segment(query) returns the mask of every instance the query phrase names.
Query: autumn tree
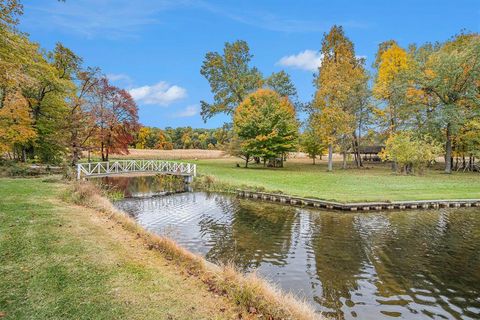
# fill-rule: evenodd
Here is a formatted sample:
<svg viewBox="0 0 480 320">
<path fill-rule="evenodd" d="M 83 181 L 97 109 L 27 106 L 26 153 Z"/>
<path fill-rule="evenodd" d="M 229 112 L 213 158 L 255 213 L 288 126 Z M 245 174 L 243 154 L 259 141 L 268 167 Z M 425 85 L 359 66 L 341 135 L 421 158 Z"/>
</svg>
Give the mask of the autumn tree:
<svg viewBox="0 0 480 320">
<path fill-rule="evenodd" d="M 380 44 L 377 54 L 378 67 L 375 82 L 373 89 L 374 96 L 385 103 L 385 107 L 383 111 L 387 124 L 389 134 L 395 133 L 401 123 L 408 115 L 406 100 L 406 88 L 407 84 L 405 75 L 409 67 L 412 63 L 408 56 L 407 52 L 403 49 L 394 41 L 390 41 L 386 44 Z"/>
<path fill-rule="evenodd" d="M 98 88 L 96 94 L 98 98 L 98 102 L 95 106 L 96 134 L 95 138 L 100 147 L 103 162 L 108 161 L 110 153 L 117 153 L 124 154 L 128 153 L 128 147 L 133 141 L 133 137 L 139 128 L 138 121 L 138 109 L 133 99 L 127 91 L 110 85 L 106 78 L 100 79 Z"/>
<path fill-rule="evenodd" d="M 434 140 L 427 136 L 423 137 L 414 136 L 412 132 L 408 131 L 401 131 L 401 132 L 391 134 L 386 142 L 384 150 L 380 153 L 380 157 L 384 160 L 388 161 L 392 161 L 399 164 L 404 174 L 415 173 L 415 170 L 422 172 L 424 168 L 434 161 L 441 151 L 440 145 Z"/>
<path fill-rule="evenodd" d="M 295 150 L 298 133 L 298 124 L 294 107 L 287 97 L 283 97 L 274 91 L 267 89 L 260 89 L 251 94 L 237 107 L 234 117 L 234 131 L 240 139 L 241 148 L 247 159 L 251 157 L 259 157 L 264 159 L 264 166 L 267 160 L 271 160 L 281 156 L 282 160 L 285 153 Z M 249 161 L 246 160 L 246 167 Z"/>
<path fill-rule="evenodd" d="M 3 99 L 2 107 L 0 109 L 0 154 L 8 153 L 11 158 L 16 158 L 25 157 L 21 152 L 25 149 L 21 148 L 36 137 L 36 133 L 31 124 L 32 120 L 30 116 L 27 102 L 18 90 L 17 92 L 10 94 Z"/>
<path fill-rule="evenodd" d="M 425 94 L 425 98 L 415 100 L 424 104 L 429 111 L 428 121 L 434 123 L 434 127 L 442 129 L 443 141 L 445 148 L 445 173 L 452 173 L 452 157 L 453 153 L 452 144 L 453 139 L 465 123 L 480 116 L 480 84 L 480 34 L 461 34 L 437 48 L 429 48 L 427 56 L 416 55 L 416 68 L 411 79 L 413 88 Z"/>
<path fill-rule="evenodd" d="M 94 144 L 93 138 L 97 128 L 95 116 L 96 105 L 98 100 L 96 95 L 99 91 L 100 77 L 100 72 L 98 68 L 88 68 L 84 70 L 80 68 L 76 70 L 75 91 L 68 100 L 68 122 L 67 127 L 69 134 L 69 145 L 71 161 L 71 165 L 76 165 L 81 156 L 81 152 Z"/>
<path fill-rule="evenodd" d="M 4 0 L 0 2 L 0 27 L 13 27 L 19 23 L 18 17 L 23 14 L 23 6 L 19 0 Z"/>
<path fill-rule="evenodd" d="M 344 167 L 349 144 L 347 141 L 353 141 L 353 148 L 358 146 L 358 138 L 355 133 L 357 124 L 362 123 L 355 118 L 359 115 L 359 103 L 364 103 L 368 93 L 366 86 L 368 77 L 363 66 L 364 60 L 356 57 L 353 44 L 345 35 L 342 27 L 333 26 L 329 33 L 324 34 L 321 51 L 323 59 L 315 81 L 317 88 L 312 106 L 313 112 L 318 114 L 313 118 L 318 121 L 317 125 L 322 131 L 329 150 L 328 165 L 329 172 L 333 169 L 333 149 L 336 144 L 344 156 Z"/>
<path fill-rule="evenodd" d="M 305 152 L 312 160 L 315 166 L 316 157 L 320 155 L 320 159 L 326 147 L 320 132 L 319 128 L 317 128 L 318 122 L 310 116 L 307 122 L 304 132 L 300 135 L 300 139 L 299 139 L 301 151 Z"/>
</svg>

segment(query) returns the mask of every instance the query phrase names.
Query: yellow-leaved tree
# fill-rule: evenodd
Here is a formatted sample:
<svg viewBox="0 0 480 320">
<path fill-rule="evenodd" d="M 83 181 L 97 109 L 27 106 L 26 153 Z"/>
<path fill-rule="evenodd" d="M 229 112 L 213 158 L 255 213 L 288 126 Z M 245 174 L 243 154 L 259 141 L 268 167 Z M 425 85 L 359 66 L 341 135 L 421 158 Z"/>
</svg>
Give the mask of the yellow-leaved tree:
<svg viewBox="0 0 480 320">
<path fill-rule="evenodd" d="M 248 166 L 248 162 L 251 157 L 258 157 L 263 159 L 265 165 L 267 161 L 272 161 L 273 165 L 277 165 L 275 158 L 281 158 L 279 165 L 283 167 L 283 159 L 286 152 L 295 151 L 298 134 L 298 123 L 294 106 L 287 97 L 283 97 L 275 91 L 268 89 L 260 89 L 249 95 L 237 108 L 234 115 L 234 130 L 238 138 L 242 156 L 246 161 L 245 166 Z"/>
<path fill-rule="evenodd" d="M 373 89 L 373 93 L 376 98 L 384 102 L 385 106 L 384 113 L 386 122 L 388 123 L 388 131 L 390 134 L 395 132 L 404 113 L 403 109 L 406 105 L 406 97 L 405 93 L 406 83 L 403 75 L 408 69 L 411 62 L 406 51 L 402 48 L 398 46 L 396 42 L 389 42 L 389 48 L 381 45 L 377 54 L 379 57 L 377 74 Z"/>
<path fill-rule="evenodd" d="M 346 163 L 346 155 L 348 146 L 356 127 L 359 106 L 368 94 L 366 89 L 368 77 L 363 66 L 364 60 L 355 56 L 353 44 L 344 34 L 342 27 L 333 26 L 329 33 L 324 35 L 322 42 L 322 47 L 321 51 L 323 58 L 316 80 L 317 89 L 313 103 L 313 112 L 318 114 L 315 118 L 317 122 L 316 126 L 320 128 L 324 140 L 328 145 L 328 170 L 333 171 L 333 149 L 336 145 L 344 155 L 344 167 Z"/>
<path fill-rule="evenodd" d="M 5 153 L 10 154 L 10 157 L 15 156 L 9 153 L 21 152 L 24 150 L 20 147 L 26 144 L 36 137 L 36 133 L 32 126 L 32 120 L 30 116 L 29 109 L 27 102 L 19 92 L 9 93 L 4 99 L 0 111 L 0 155 Z"/>
</svg>

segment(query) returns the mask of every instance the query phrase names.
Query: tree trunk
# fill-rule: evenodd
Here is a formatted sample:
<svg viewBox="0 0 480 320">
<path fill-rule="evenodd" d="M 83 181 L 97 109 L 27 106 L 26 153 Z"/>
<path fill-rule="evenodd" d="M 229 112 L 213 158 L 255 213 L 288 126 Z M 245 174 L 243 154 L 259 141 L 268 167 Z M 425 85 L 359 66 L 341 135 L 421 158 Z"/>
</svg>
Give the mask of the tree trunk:
<svg viewBox="0 0 480 320">
<path fill-rule="evenodd" d="M 393 172 L 397 172 L 397 170 L 398 166 L 396 161 L 393 161 L 391 167 L 391 168 Z"/>
<path fill-rule="evenodd" d="M 245 168 L 248 168 L 249 157 L 247 154 L 245 157 Z"/>
<path fill-rule="evenodd" d="M 72 153 L 72 159 L 71 164 L 72 166 L 76 166 L 78 162 L 79 158 L 79 152 L 78 148 L 74 145 L 72 148 L 73 152 Z"/>
<path fill-rule="evenodd" d="M 344 150 L 343 155 L 343 160 L 342 169 L 347 169 L 347 154 Z"/>
<path fill-rule="evenodd" d="M 356 167 L 363 167 L 363 162 L 362 164 L 361 156 L 359 150 L 359 137 L 357 136 L 355 130 L 353 133 L 353 149 L 355 156 Z"/>
<path fill-rule="evenodd" d="M 315 154 L 312 158 L 313 164 L 314 165 L 315 165 L 316 157 L 316 156 Z"/>
<path fill-rule="evenodd" d="M 449 123 L 447 124 L 446 133 L 446 143 L 445 147 L 446 151 L 445 156 L 445 173 L 450 174 L 452 173 L 452 150 L 451 131 L 451 124 Z"/>
<path fill-rule="evenodd" d="M 330 144 L 328 146 L 328 170 L 329 172 L 333 170 L 333 146 L 334 145 Z"/>
</svg>

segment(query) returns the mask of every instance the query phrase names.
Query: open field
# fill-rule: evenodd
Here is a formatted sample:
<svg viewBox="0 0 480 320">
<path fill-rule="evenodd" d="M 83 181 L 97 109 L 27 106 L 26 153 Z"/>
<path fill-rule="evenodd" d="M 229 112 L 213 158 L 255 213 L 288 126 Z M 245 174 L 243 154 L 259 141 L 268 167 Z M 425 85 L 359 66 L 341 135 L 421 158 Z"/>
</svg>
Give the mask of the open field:
<svg viewBox="0 0 480 320">
<path fill-rule="evenodd" d="M 242 163 L 234 159 L 218 159 L 216 160 L 200 160 L 195 162 L 198 166 L 198 172 L 202 175 L 211 175 L 220 181 L 239 186 L 262 187 L 269 191 L 279 191 L 292 195 L 344 202 L 379 201 L 413 200 L 455 199 L 480 198 L 480 174 L 459 172 L 449 175 L 444 174 L 441 170 L 427 170 L 424 175 L 406 176 L 392 173 L 388 165 L 378 164 L 366 164 L 367 168 L 342 170 L 338 162 L 333 172 L 326 172 L 326 165 L 324 161 L 314 166 L 306 159 L 294 159 L 287 161 L 284 168 L 268 168 L 253 165 L 248 169 L 236 167 L 236 163 Z"/>
<path fill-rule="evenodd" d="M 223 151 L 219 150 L 186 149 L 163 150 L 141 149 L 129 149 L 130 154 L 126 155 L 120 156 L 121 158 L 130 159 L 163 159 L 168 160 L 191 159 L 216 159 L 226 157 Z M 116 157 L 115 155 L 112 157 Z"/>
<path fill-rule="evenodd" d="M 44 182 L 40 179 L 0 179 L 0 318 L 13 319 L 233 319 L 237 313 L 234 306 L 221 297 L 209 292 L 207 286 L 197 278 L 182 274 L 176 265 L 155 251 L 147 250 L 136 237 L 113 222 L 98 215 L 93 210 L 67 204 L 59 199 L 66 186 L 58 182 Z"/>
</svg>

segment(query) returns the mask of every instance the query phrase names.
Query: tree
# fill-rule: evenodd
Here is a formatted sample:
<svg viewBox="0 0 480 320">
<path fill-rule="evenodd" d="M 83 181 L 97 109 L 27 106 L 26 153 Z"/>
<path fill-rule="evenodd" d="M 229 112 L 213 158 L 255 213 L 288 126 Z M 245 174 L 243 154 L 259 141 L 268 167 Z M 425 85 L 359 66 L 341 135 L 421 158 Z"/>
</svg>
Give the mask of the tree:
<svg viewBox="0 0 480 320">
<path fill-rule="evenodd" d="M 322 140 L 319 130 L 316 127 L 312 118 L 310 118 L 307 123 L 307 127 L 300 137 L 300 142 L 301 150 L 307 154 L 312 160 L 315 166 L 315 161 L 317 156 L 321 157 L 325 149 L 325 145 Z"/>
<path fill-rule="evenodd" d="M 388 131 L 391 135 L 396 132 L 400 119 L 405 118 L 405 108 L 406 104 L 405 95 L 405 78 L 401 75 L 407 71 L 411 63 L 405 50 L 401 48 L 394 42 L 388 42 L 388 48 L 385 49 L 385 45 L 380 45 L 377 55 L 378 65 L 378 70 L 374 85 L 373 92 L 376 98 L 386 102 L 386 115 L 388 123 Z"/>
<path fill-rule="evenodd" d="M 333 150 L 335 145 L 339 145 L 341 140 L 351 133 L 353 118 L 352 116 L 344 111 L 340 108 L 335 106 L 330 106 L 322 110 L 320 114 L 316 115 L 315 124 L 318 128 L 319 136 L 322 137 L 327 145 L 328 151 L 328 171 L 333 171 Z"/>
<path fill-rule="evenodd" d="M 71 157 L 71 162 L 72 166 L 76 165 L 81 156 L 81 152 L 88 146 L 91 146 L 94 142 L 92 139 L 96 131 L 95 107 L 98 100 L 96 95 L 99 91 L 98 87 L 100 82 L 99 72 L 99 68 L 88 68 L 84 70 L 81 69 L 77 70 L 75 91 L 72 96 L 68 101 L 68 123 L 67 127 L 69 134 L 69 146 Z"/>
<path fill-rule="evenodd" d="M 276 73 L 272 73 L 269 77 L 264 80 L 264 87 L 275 91 L 279 94 L 284 97 L 288 97 L 291 99 L 296 98 L 297 94 L 297 91 L 291 80 L 290 76 L 286 72 L 282 70 L 282 71 Z"/>
<path fill-rule="evenodd" d="M 298 124 L 294 106 L 286 97 L 282 97 L 273 90 L 265 89 L 260 89 L 249 95 L 238 107 L 235 112 L 234 119 L 234 131 L 241 140 L 241 148 L 246 157 L 259 157 L 264 159 L 264 163 L 277 157 L 283 157 L 285 153 L 295 150 L 298 133 Z"/>
<path fill-rule="evenodd" d="M 445 173 L 452 173 L 452 142 L 454 135 L 458 133 L 463 124 L 467 121 L 480 116 L 480 88 L 479 84 L 480 74 L 480 34 L 461 34 L 460 35 L 438 47 L 428 50 L 428 55 L 423 59 L 419 59 L 416 54 L 417 67 L 411 79 L 413 88 L 421 91 L 426 97 L 422 100 L 416 100 L 423 103 L 430 111 L 429 121 L 433 121 L 436 127 L 442 128 L 445 148 Z"/>
<path fill-rule="evenodd" d="M 211 90 L 214 95 L 214 103 L 210 104 L 201 100 L 201 113 L 202 117 L 205 121 L 218 113 L 225 113 L 230 116 L 235 112 L 235 108 L 251 93 L 262 87 L 274 90 L 282 96 L 296 98 L 297 92 L 288 74 L 284 71 L 273 73 L 268 77 L 264 79 L 260 71 L 255 67 L 249 65 L 252 58 L 248 44 L 245 41 L 239 40 L 232 43 L 226 43 L 222 54 L 215 52 L 207 52 L 200 72 L 209 82 Z"/>
<path fill-rule="evenodd" d="M 2 107 L 0 109 L 0 154 L 13 152 L 15 155 L 15 149 L 28 143 L 36 137 L 36 133 L 31 124 L 32 120 L 30 116 L 27 102 L 18 90 L 16 93 L 8 95 L 4 100 Z M 19 149 L 23 150 L 25 149 L 21 148 Z"/>
<path fill-rule="evenodd" d="M 4 0 L 0 2 L 0 27 L 11 27 L 17 25 L 19 22 L 17 18 L 23 14 L 23 5 L 17 0 Z"/>
<path fill-rule="evenodd" d="M 103 161 L 108 161 L 109 154 L 114 153 L 119 153 L 123 154 L 128 153 L 128 147 L 133 141 L 133 136 L 138 130 L 138 109 L 133 99 L 127 91 L 118 88 L 109 84 L 107 78 L 102 78 L 99 82 L 98 91 L 97 89 L 98 102 L 95 107 L 95 115 L 97 132 L 95 137 L 99 144 Z"/>
<path fill-rule="evenodd" d="M 414 137 L 412 133 L 408 131 L 403 131 L 390 135 L 386 142 L 386 146 L 379 156 L 386 161 L 396 161 L 401 167 L 404 174 L 414 173 L 416 168 L 421 172 L 425 167 L 435 160 L 437 156 L 441 153 L 441 148 L 439 144 L 429 137 L 421 137 L 423 138 Z"/>
<path fill-rule="evenodd" d="M 317 77 L 315 81 L 317 88 L 312 106 L 313 112 L 317 114 L 312 118 L 319 122 L 316 125 L 322 130 L 324 138 L 328 145 L 329 156 L 328 159 L 328 170 L 333 171 L 333 149 L 334 145 L 340 146 L 344 157 L 344 167 L 346 164 L 347 143 L 345 141 L 353 138 L 356 127 L 355 115 L 358 102 L 362 99 L 365 92 L 359 88 L 365 88 L 368 79 L 363 67 L 364 59 L 360 59 L 355 56 L 353 44 L 344 34 L 342 27 L 337 26 L 333 26 L 329 33 L 324 34 L 321 51 L 323 58 Z"/>
<path fill-rule="evenodd" d="M 201 73 L 209 82 L 211 90 L 214 95 L 214 103 L 210 104 L 201 100 L 201 114 L 204 120 L 206 120 L 219 113 L 233 114 L 235 109 L 246 97 L 250 93 L 261 87 L 262 83 L 262 77 L 259 71 L 254 67 L 249 66 L 252 56 L 249 51 L 248 43 L 240 40 L 232 43 L 226 43 L 222 54 L 215 52 L 207 52 L 201 68 Z"/>
</svg>

